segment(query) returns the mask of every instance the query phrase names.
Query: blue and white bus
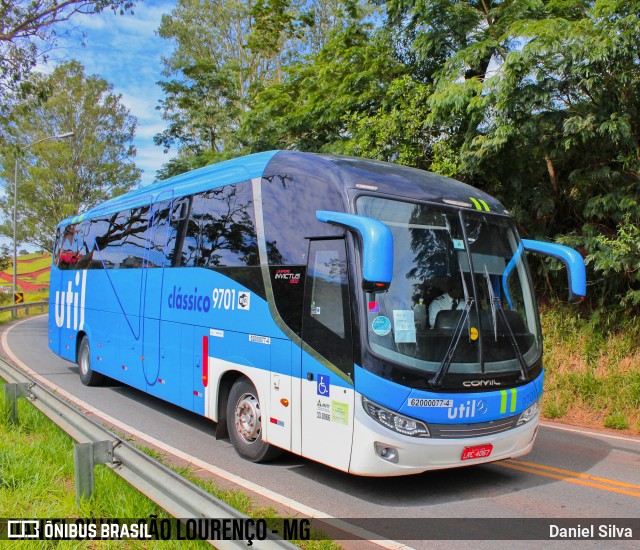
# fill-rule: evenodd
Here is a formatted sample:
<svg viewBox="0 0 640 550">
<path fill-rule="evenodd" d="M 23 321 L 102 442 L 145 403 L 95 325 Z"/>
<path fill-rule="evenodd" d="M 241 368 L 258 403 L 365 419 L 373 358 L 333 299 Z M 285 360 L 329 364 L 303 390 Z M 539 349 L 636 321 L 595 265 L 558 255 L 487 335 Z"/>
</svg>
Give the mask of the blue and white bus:
<svg viewBox="0 0 640 550">
<path fill-rule="evenodd" d="M 586 294 L 585 265 L 577 252 L 559 245 L 521 239 L 503 205 L 491 196 L 458 181 L 407 167 L 369 160 L 285 151 L 272 151 L 211 165 L 123 195 L 58 224 L 51 277 L 49 336 L 52 351 L 77 364 L 83 384 L 96 386 L 107 376 L 213 420 L 217 437 L 229 437 L 239 455 L 254 462 L 272 459 L 283 449 L 353 474 L 376 476 L 400 475 L 500 460 L 523 455 L 531 450 L 538 426 L 543 385 L 542 342 L 538 311 L 525 256 L 526 250 L 558 257 L 568 265 L 571 300 Z"/>
</svg>

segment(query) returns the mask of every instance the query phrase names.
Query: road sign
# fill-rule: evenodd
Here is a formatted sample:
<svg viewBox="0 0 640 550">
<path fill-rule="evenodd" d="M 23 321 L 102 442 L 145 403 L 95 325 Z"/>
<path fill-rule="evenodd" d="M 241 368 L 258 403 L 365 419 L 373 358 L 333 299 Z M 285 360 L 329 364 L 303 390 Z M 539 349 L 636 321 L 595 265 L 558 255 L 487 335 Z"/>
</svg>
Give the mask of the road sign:
<svg viewBox="0 0 640 550">
<path fill-rule="evenodd" d="M 24 293 L 22 292 L 15 292 L 14 295 L 14 304 L 19 304 L 24 302 Z"/>
</svg>

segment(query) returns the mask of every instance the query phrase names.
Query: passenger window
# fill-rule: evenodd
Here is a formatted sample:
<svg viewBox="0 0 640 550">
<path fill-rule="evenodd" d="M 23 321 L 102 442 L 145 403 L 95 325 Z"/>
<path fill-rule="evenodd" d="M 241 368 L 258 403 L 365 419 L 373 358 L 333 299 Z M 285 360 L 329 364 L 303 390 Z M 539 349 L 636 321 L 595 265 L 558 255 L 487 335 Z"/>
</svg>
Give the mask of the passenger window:
<svg viewBox="0 0 640 550">
<path fill-rule="evenodd" d="M 238 267 L 252 265 L 259 265 L 259 260 L 254 219 L 252 192 L 250 182 L 244 182 L 233 185 L 229 185 L 194 195 L 190 215 L 182 248 L 182 265 L 211 268 L 222 267 Z"/>
<path fill-rule="evenodd" d="M 170 224 L 171 205 L 170 201 L 165 201 L 154 205 L 154 213 L 152 219 L 150 240 L 151 240 L 147 263 L 145 264 L 148 268 L 169 266 L 171 262 L 166 255 L 168 242 L 173 233 L 173 241 L 175 244 L 175 229 Z"/>
<path fill-rule="evenodd" d="M 61 240 L 59 246 L 59 255 L 58 268 L 67 270 L 75 269 L 79 258 L 77 234 L 78 229 L 76 224 L 70 224 L 63 228 L 61 235 Z"/>
<path fill-rule="evenodd" d="M 100 251 L 100 256 L 105 268 L 121 269 L 142 267 L 147 243 L 146 235 L 150 206 L 145 206 L 123 211 L 100 220 L 94 220 L 94 227 L 96 238 L 96 243 Z"/>
</svg>

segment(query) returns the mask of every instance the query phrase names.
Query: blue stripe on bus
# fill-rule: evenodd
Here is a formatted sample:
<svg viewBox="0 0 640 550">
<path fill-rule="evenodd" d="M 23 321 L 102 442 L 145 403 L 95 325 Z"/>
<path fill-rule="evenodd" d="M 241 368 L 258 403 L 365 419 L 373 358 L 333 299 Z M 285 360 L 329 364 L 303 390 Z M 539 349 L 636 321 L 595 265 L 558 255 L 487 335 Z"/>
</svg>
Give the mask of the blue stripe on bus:
<svg viewBox="0 0 640 550">
<path fill-rule="evenodd" d="M 397 412 L 412 418 L 438 424 L 454 424 L 481 423 L 516 415 L 523 412 L 542 396 L 544 370 L 536 379 L 529 383 L 520 387 L 501 390 L 497 389 L 491 391 L 464 393 L 430 392 L 422 390 L 413 389 Z M 388 387 L 386 382 L 383 387 Z M 444 404 L 447 400 L 451 403 Z"/>
<path fill-rule="evenodd" d="M 357 392 L 383 406 L 392 410 L 398 410 L 406 400 L 412 390 L 405 386 L 384 379 L 368 371 L 355 364 L 355 388 Z"/>
</svg>

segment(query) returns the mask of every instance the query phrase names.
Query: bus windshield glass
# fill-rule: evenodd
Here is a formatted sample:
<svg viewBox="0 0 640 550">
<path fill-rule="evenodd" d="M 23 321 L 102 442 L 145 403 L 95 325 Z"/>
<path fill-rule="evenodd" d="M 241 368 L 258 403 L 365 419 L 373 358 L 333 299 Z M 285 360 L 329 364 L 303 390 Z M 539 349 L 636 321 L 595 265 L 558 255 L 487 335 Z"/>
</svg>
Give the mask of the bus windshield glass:
<svg viewBox="0 0 640 550">
<path fill-rule="evenodd" d="M 511 221 L 507 218 L 486 213 L 398 201 L 362 195 L 356 204 L 358 214 L 374 218 L 386 224 L 392 232 L 394 242 L 393 279 L 387 292 L 366 294 L 369 346 L 376 354 L 403 366 L 431 373 L 439 372 L 445 363 L 447 372 L 471 375 L 523 371 L 535 363 L 541 356 L 539 319 L 523 248 Z"/>
</svg>

